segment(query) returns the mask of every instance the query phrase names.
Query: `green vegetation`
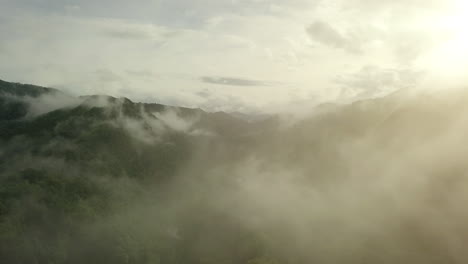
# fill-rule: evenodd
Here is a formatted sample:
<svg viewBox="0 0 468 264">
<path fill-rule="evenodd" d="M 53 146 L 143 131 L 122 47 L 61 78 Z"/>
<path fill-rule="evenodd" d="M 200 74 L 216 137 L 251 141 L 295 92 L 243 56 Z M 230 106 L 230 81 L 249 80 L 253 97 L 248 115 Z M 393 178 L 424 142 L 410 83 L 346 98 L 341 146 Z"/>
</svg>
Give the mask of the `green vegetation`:
<svg viewBox="0 0 468 264">
<path fill-rule="evenodd" d="M 86 102 L 97 98 L 84 98 L 82 105 L 60 109 L 32 118 L 26 117 L 30 108 L 24 96 L 34 98 L 49 93 L 60 93 L 55 90 L 33 86 L 0 82 L 0 235 L 0 259 L 2 263 L 216 263 L 246 263 L 257 256 L 258 251 L 253 234 L 236 223 L 230 223 L 227 215 L 205 207 L 203 198 L 191 200 L 190 204 L 174 204 L 170 190 L 182 171 L 193 161 L 197 147 L 205 144 L 216 145 L 218 140 L 166 128 L 160 130 L 145 123 L 158 121 L 152 113 L 168 111 L 163 105 L 134 103 L 126 99 L 106 98 L 108 105 L 95 106 Z M 200 110 L 170 108 L 184 118 L 202 118 L 204 127 L 224 129 L 206 113 Z M 125 127 L 135 123 L 144 125 L 129 129 Z"/>
<path fill-rule="evenodd" d="M 413 98 L 402 93 L 341 106 L 322 106 L 311 116 L 297 120 L 274 118 L 251 123 L 224 113 L 208 113 L 201 110 L 131 102 L 127 99 L 102 96 L 78 97 L 72 104 L 37 113 L 45 96 L 62 94 L 56 90 L 27 85 L 0 82 L 0 263 L 18 264 L 43 263 L 227 264 L 398 263 L 465 263 L 467 258 L 463 249 L 466 238 L 466 187 L 468 182 L 464 130 L 468 131 L 466 93 L 437 97 Z"/>
</svg>

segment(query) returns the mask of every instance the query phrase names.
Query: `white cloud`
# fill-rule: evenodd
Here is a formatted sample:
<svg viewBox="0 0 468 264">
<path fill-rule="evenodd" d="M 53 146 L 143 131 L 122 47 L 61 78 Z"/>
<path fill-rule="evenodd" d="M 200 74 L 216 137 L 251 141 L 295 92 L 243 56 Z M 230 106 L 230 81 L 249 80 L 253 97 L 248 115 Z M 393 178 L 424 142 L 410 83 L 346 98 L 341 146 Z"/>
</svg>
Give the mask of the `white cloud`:
<svg viewBox="0 0 468 264">
<path fill-rule="evenodd" d="M 348 97 L 360 99 L 369 98 L 380 96 L 399 89 L 407 89 L 415 86 L 422 77 L 423 73 L 405 69 L 395 69 L 381 68 L 377 66 L 365 66 L 358 71 L 353 73 L 340 75 L 334 80 L 342 89 L 342 93 Z"/>
<path fill-rule="evenodd" d="M 438 38 L 443 30 L 431 26 L 431 22 L 447 9 L 443 1 L 375 1 L 362 0 L 318 1 L 294 0 L 255 1 L 251 0 L 156 1 L 142 0 L 137 3 L 120 0 L 114 2 L 82 0 L 68 3 L 73 12 L 65 12 L 63 1 L 36 2 L 33 6 L 22 0 L 16 1 L 6 0 L 4 13 L 0 15 L 0 34 L 9 38 L 0 43 L 0 65 L 1 79 L 54 86 L 76 94 L 105 94 L 128 97 L 137 100 L 156 99 L 161 103 L 176 103 L 189 106 L 229 104 L 224 108 L 238 108 L 237 101 L 222 100 L 216 104 L 196 95 L 207 88 L 215 94 L 214 98 L 236 98 L 253 109 L 285 104 L 299 100 L 290 94 L 292 90 L 301 91 L 297 94 L 313 94 L 321 100 L 336 99 L 336 77 L 372 64 L 384 69 L 408 68 L 413 71 L 427 71 L 432 69 L 424 60 L 442 40 Z M 274 88 L 262 86 L 220 86 L 215 83 L 200 82 L 200 76 L 220 76 L 248 80 L 261 80 L 277 84 Z"/>
</svg>

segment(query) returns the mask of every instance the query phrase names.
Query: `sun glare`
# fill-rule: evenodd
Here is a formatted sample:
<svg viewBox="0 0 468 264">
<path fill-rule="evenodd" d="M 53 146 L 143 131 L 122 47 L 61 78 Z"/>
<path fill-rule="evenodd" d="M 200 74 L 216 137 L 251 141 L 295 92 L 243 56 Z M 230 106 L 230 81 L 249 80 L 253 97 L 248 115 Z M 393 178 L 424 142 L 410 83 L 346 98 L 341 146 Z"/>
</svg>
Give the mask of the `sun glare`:
<svg viewBox="0 0 468 264">
<path fill-rule="evenodd" d="M 429 56 L 429 60 L 424 63 L 428 62 L 431 68 L 437 71 L 437 74 L 452 78 L 457 77 L 464 74 L 467 66 L 468 66 L 468 1 L 461 0 L 455 1 L 449 11 L 438 19 L 432 30 L 435 32 L 435 44 L 434 48 Z"/>
</svg>

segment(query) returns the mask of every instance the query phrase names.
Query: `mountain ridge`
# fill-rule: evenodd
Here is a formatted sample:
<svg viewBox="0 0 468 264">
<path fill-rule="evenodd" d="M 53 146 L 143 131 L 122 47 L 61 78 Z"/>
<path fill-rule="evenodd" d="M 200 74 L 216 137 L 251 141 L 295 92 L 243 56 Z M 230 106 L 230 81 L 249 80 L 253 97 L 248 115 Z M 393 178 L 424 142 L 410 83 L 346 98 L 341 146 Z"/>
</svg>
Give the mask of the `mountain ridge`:
<svg viewBox="0 0 468 264">
<path fill-rule="evenodd" d="M 27 86 L 27 92 L 0 93 L 0 260 L 6 263 L 115 264 L 190 263 L 203 264 L 224 263 L 228 264 L 389 263 L 451 263 L 453 259 L 447 252 L 466 237 L 466 193 L 463 187 L 468 183 L 466 136 L 468 132 L 468 111 L 466 91 L 412 96 L 406 91 L 379 98 L 361 100 L 347 105 L 329 104 L 318 108 L 313 113 L 296 118 L 287 115 L 261 121 L 249 122 L 222 112 L 212 113 L 201 110 L 135 102 L 127 99 L 104 96 L 91 96 L 70 100 L 58 93 Z M 461 260 L 468 259 L 463 251 L 453 253 Z M 9 91 L 23 86 L 16 84 Z"/>
</svg>

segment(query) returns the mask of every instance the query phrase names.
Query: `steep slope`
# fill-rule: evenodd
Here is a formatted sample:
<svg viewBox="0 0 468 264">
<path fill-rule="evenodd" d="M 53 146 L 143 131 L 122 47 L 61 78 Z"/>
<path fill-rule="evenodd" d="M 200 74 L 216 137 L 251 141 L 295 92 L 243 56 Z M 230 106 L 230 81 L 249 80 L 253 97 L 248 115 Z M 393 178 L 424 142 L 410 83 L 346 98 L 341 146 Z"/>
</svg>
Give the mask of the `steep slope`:
<svg viewBox="0 0 468 264">
<path fill-rule="evenodd" d="M 87 96 L 66 101 L 70 103 L 35 114 L 35 109 L 47 109 L 40 106 L 49 103 L 51 98 L 59 100 L 70 97 L 56 90 L 34 86 L 2 82 L 0 97 L 2 112 L 0 122 L 0 258 L 8 263 L 55 262 L 99 263 L 106 262 L 120 263 L 126 258 L 113 248 L 120 235 L 105 232 L 101 235 L 109 236 L 107 244 L 93 242 L 92 223 L 105 221 L 114 214 L 120 214 L 135 199 L 142 200 L 150 192 L 156 192 L 156 204 L 166 203 L 169 190 L 168 184 L 176 180 L 181 171 L 190 166 L 199 155 L 206 159 L 234 159 L 245 142 L 239 140 L 250 128 L 248 123 L 223 113 L 208 113 L 201 110 L 151 104 L 135 103 L 125 98 L 115 98 L 107 96 Z M 160 246 L 173 240 L 163 230 L 159 230 Z M 166 253 L 162 248 L 158 258 L 173 258 L 170 247 Z M 93 247 L 86 249 L 84 245 L 92 243 L 100 248 L 97 257 Z M 48 249 L 43 249 L 29 240 L 42 242 Z M 79 253 L 69 251 L 71 246 L 81 248 Z M 166 211 L 170 209 L 161 204 L 161 210 Z M 67 245 L 60 245 L 61 241 L 66 241 Z"/>
</svg>

